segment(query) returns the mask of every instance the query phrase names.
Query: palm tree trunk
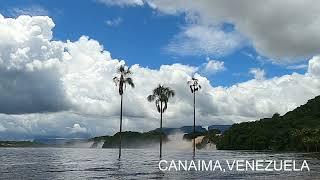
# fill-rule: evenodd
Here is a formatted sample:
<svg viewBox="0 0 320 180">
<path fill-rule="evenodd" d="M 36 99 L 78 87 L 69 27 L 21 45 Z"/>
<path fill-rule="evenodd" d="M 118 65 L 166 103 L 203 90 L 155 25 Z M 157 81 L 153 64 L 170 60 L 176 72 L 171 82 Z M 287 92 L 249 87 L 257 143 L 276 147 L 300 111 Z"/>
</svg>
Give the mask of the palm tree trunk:
<svg viewBox="0 0 320 180">
<path fill-rule="evenodd" d="M 119 160 L 121 157 L 121 153 L 122 139 L 122 110 L 123 112 L 122 108 L 123 100 L 123 95 L 121 95 L 121 101 L 120 116 L 120 129 L 119 133 L 120 131 L 119 138 Z"/>
<path fill-rule="evenodd" d="M 161 101 L 160 110 L 160 160 L 162 157 L 162 112 L 163 114 L 162 110 L 163 111 L 162 107 L 162 103 Z"/>
<path fill-rule="evenodd" d="M 193 157 L 195 157 L 195 146 L 196 148 L 195 139 L 195 123 L 196 119 L 195 112 L 195 90 L 193 94 L 194 96 L 194 100 L 193 98 L 194 102 L 194 114 L 193 112 L 194 116 L 194 120 L 193 133 L 194 137 L 193 142 Z"/>
</svg>

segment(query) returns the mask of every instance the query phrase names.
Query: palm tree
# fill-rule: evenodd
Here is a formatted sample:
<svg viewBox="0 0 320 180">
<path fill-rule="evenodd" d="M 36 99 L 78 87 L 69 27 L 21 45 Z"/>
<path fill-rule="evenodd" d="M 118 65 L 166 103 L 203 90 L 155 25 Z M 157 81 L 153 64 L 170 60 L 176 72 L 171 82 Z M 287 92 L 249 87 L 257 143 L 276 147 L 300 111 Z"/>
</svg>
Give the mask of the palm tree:
<svg viewBox="0 0 320 180">
<path fill-rule="evenodd" d="M 153 90 L 153 94 L 149 95 L 147 98 L 148 101 L 151 102 L 155 101 L 155 103 L 157 110 L 160 114 L 160 160 L 162 156 L 162 138 L 163 134 L 162 129 L 162 116 L 166 109 L 167 109 L 167 105 L 170 98 L 175 96 L 175 94 L 174 90 L 173 90 L 168 87 L 164 87 L 163 85 L 159 85 L 158 87 Z"/>
<path fill-rule="evenodd" d="M 197 91 L 202 88 L 201 87 L 199 83 L 198 84 L 198 79 L 197 79 L 194 77 L 192 77 L 192 78 L 188 83 L 190 87 L 191 92 L 193 95 L 193 108 L 194 112 L 193 113 L 194 117 L 193 134 L 193 157 L 195 157 L 195 146 L 196 148 L 195 141 L 195 136 L 196 138 L 195 134 L 195 132 L 196 134 L 195 129 L 196 124 L 195 126 L 196 119 L 195 110 L 196 98 L 195 100 L 196 95 L 196 91 Z"/>
<path fill-rule="evenodd" d="M 114 77 L 113 80 L 115 83 L 119 88 L 119 94 L 121 97 L 120 117 L 120 126 L 119 143 L 119 159 L 121 158 L 121 154 L 122 136 L 122 122 L 123 100 L 123 94 L 127 84 L 134 88 L 135 86 L 131 77 L 130 76 L 132 73 L 128 67 L 123 65 L 121 65 L 117 70 L 118 76 Z"/>
</svg>

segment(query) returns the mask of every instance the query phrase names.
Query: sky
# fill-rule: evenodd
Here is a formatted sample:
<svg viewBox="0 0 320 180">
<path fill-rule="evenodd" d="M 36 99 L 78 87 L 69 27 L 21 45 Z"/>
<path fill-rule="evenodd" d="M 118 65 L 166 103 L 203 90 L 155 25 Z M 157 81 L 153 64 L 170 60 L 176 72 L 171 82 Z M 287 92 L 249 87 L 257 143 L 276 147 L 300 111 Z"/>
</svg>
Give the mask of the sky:
<svg viewBox="0 0 320 180">
<path fill-rule="evenodd" d="M 132 67 L 135 89 L 127 88 L 125 93 L 124 116 L 124 130 L 146 131 L 157 128 L 159 124 L 158 114 L 154 105 L 146 101 L 146 98 L 159 83 L 172 87 L 177 94 L 169 103 L 169 107 L 165 114 L 164 126 L 175 127 L 192 124 L 192 97 L 186 82 L 194 75 L 198 78 L 202 87 L 197 96 L 197 124 L 205 126 L 216 124 L 230 124 L 270 117 L 276 112 L 283 114 L 305 103 L 310 99 L 320 94 L 320 58 L 319 54 L 320 46 L 320 6 L 314 1 L 271 0 L 267 2 L 243 0 L 236 1 L 201 0 L 197 1 L 141 0 L 124 0 L 46 1 L 42 0 L 10 1 L 0 0 L 0 139 L 32 139 L 36 137 L 49 136 L 70 137 L 112 134 L 117 131 L 119 120 L 119 96 L 112 80 L 119 65 L 124 64 Z"/>
</svg>

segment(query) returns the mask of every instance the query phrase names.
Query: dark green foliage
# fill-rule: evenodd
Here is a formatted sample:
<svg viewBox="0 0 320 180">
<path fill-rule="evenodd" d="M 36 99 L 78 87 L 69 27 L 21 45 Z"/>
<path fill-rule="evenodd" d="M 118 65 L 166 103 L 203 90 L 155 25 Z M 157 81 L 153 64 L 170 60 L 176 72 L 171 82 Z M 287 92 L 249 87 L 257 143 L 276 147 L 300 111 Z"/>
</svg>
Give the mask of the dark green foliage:
<svg viewBox="0 0 320 180">
<path fill-rule="evenodd" d="M 208 130 L 215 129 L 217 129 L 221 131 L 221 133 L 223 133 L 231 127 L 231 125 L 212 125 L 208 127 Z"/>
<path fill-rule="evenodd" d="M 213 143 L 214 145 L 219 137 L 219 134 L 222 132 L 218 129 L 212 129 L 210 130 L 204 134 L 204 136 L 201 142 L 196 145 L 197 149 L 201 149 L 205 147 L 209 143 Z"/>
<path fill-rule="evenodd" d="M 126 132 L 122 132 L 122 147 L 125 148 L 140 148 L 145 147 L 152 146 L 156 143 L 159 143 L 159 139 L 160 133 L 156 132 L 149 132 L 143 133 L 127 131 Z M 103 142 L 104 142 L 103 146 L 101 147 L 106 148 L 118 148 L 119 144 L 119 137 L 120 133 L 119 132 L 112 136 L 102 136 L 93 138 L 94 143 Z M 167 135 L 163 134 L 162 136 L 164 141 L 168 141 L 168 139 Z"/>
<path fill-rule="evenodd" d="M 280 114 L 279 113 L 275 113 L 272 117 L 274 119 L 280 118 Z"/>
<path fill-rule="evenodd" d="M 191 133 L 184 134 L 183 138 L 184 140 L 188 140 L 190 141 L 194 138 L 196 138 L 200 136 L 205 136 L 205 138 L 207 138 L 211 140 L 213 140 L 212 138 L 216 137 L 216 135 L 221 133 L 221 131 L 217 129 L 212 129 L 208 131 L 200 131 L 202 132 L 196 131 L 196 133 L 191 132 Z"/>
<path fill-rule="evenodd" d="M 208 135 L 212 135 L 221 134 L 221 130 L 217 129 L 211 129 L 208 131 Z"/>
<path fill-rule="evenodd" d="M 194 132 L 186 134 L 183 135 L 183 139 L 186 140 L 190 141 L 194 139 L 195 138 L 199 137 L 200 136 L 204 136 L 208 133 L 206 132 L 197 132 L 193 133 Z"/>
<path fill-rule="evenodd" d="M 310 99 L 307 104 L 301 106 L 281 116 L 277 113 L 272 116 L 272 118 L 267 118 L 252 122 L 246 122 L 238 124 L 235 124 L 220 137 L 217 139 L 216 144 L 218 149 L 234 150 L 265 150 L 288 151 L 319 151 L 320 143 L 320 96 Z"/>
<path fill-rule="evenodd" d="M 160 113 L 164 113 L 166 111 L 168 102 L 170 98 L 174 97 L 175 95 L 175 91 L 170 88 L 159 84 L 158 87 L 153 90 L 153 94 L 149 95 L 147 98 L 147 99 L 149 102 L 153 102 L 154 101 L 158 112 Z"/>
<path fill-rule="evenodd" d="M 193 126 L 182 126 L 184 127 L 176 128 L 171 128 L 163 127 L 162 130 L 164 134 L 169 135 L 179 133 L 189 133 L 193 132 Z M 196 127 L 196 132 L 207 132 L 207 130 L 201 126 L 196 126 L 195 129 Z M 157 129 L 151 130 L 153 131 L 160 132 L 160 128 L 155 128 Z"/>
<path fill-rule="evenodd" d="M 39 147 L 44 146 L 43 144 L 39 143 L 37 143 L 29 141 L 0 141 L 0 147 Z"/>
<path fill-rule="evenodd" d="M 127 84 L 134 88 L 135 86 L 131 77 L 130 76 L 132 73 L 129 67 L 122 65 L 117 69 L 118 74 L 120 74 L 113 78 L 114 83 L 115 81 L 116 86 L 119 86 L 119 95 L 123 95 L 125 89 Z"/>
</svg>

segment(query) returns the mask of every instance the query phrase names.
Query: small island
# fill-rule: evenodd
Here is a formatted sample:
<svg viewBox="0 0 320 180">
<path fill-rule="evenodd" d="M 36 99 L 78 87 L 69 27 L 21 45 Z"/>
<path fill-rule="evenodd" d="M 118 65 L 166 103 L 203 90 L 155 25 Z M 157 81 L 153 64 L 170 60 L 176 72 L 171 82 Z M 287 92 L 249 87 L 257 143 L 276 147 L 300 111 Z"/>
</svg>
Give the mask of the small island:
<svg viewBox="0 0 320 180">
<path fill-rule="evenodd" d="M 122 147 L 125 148 L 142 148 L 151 147 L 159 143 L 160 132 L 156 130 L 152 130 L 154 131 L 144 132 L 146 133 L 134 132 L 130 131 L 122 132 Z M 91 139 L 89 139 L 89 142 L 93 142 L 94 143 L 90 147 L 95 148 L 99 145 L 97 144 L 102 144 L 102 148 L 118 148 L 119 144 L 119 132 L 111 136 L 103 136 L 95 137 Z M 162 136 L 163 142 L 167 142 L 168 141 L 168 137 L 167 135 L 163 133 Z"/>
</svg>

